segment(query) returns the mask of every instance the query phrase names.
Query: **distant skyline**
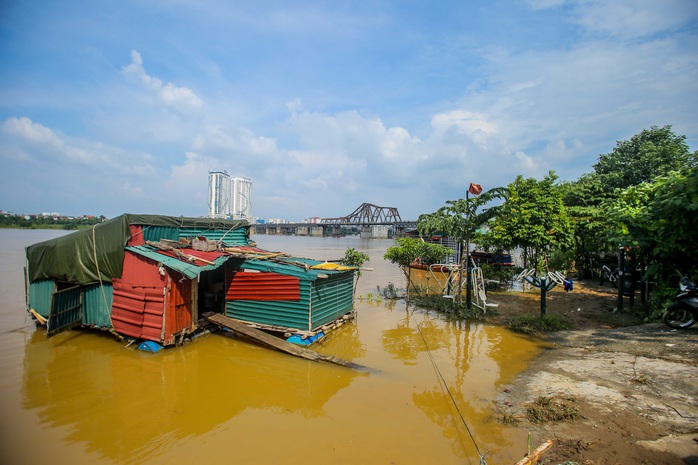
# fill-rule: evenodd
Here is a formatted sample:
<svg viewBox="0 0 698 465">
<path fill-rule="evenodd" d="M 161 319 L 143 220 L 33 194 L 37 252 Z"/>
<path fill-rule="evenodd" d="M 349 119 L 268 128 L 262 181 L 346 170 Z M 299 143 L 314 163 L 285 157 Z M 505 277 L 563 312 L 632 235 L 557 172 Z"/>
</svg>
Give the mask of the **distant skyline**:
<svg viewBox="0 0 698 465">
<path fill-rule="evenodd" d="M 117 216 L 125 212 L 191 216 L 207 216 L 208 171 L 226 169 L 232 177 L 247 177 L 254 182 L 254 216 L 298 221 L 310 217 L 334 217 L 348 214 L 363 202 L 397 208 L 403 218 L 414 219 L 464 195 L 470 181 L 486 189 L 509 184 L 519 175 L 540 179 L 553 169 L 562 180 L 573 180 L 590 171 L 600 155 L 648 127 L 671 125 L 676 135 L 685 135 L 691 151 L 698 149 L 698 5 L 694 0 L 572 0 L 395 2 L 259 1 L 63 1 L 27 2 L 8 0 L 0 3 L 0 164 L 0 208 L 19 213 L 54 211 L 69 215 Z"/>
</svg>

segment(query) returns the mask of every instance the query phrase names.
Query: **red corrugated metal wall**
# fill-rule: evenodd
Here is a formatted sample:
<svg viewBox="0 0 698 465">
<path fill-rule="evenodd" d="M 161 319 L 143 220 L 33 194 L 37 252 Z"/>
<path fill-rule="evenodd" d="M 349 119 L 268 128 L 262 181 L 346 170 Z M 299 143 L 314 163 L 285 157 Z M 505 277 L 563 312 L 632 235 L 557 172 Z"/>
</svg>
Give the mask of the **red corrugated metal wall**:
<svg viewBox="0 0 698 465">
<path fill-rule="evenodd" d="M 129 336 L 160 342 L 163 338 L 163 317 L 165 305 L 165 286 L 167 277 L 160 274 L 157 264 L 145 258 L 126 251 L 124 259 L 123 273 L 121 278 L 113 280 L 114 297 L 112 307 L 112 322 L 115 330 L 120 333 Z"/>
<path fill-rule="evenodd" d="M 300 285 L 299 278 L 279 274 L 271 272 L 261 272 L 257 273 L 249 272 L 234 272 L 228 274 L 227 279 L 228 280 L 227 289 L 226 300 L 248 300 L 263 301 L 300 300 Z"/>
<path fill-rule="evenodd" d="M 128 241 L 128 246 L 134 246 L 145 245 L 145 241 L 144 236 L 142 232 L 142 225 L 130 225 L 129 227 L 130 233 L 130 237 Z"/>
<path fill-rule="evenodd" d="M 170 282 L 168 286 L 169 289 L 166 308 L 165 331 L 164 344 L 171 344 L 175 342 L 173 335 L 185 329 L 190 329 L 192 326 L 192 286 L 196 285 L 196 281 L 191 280 L 176 272 L 170 270 Z"/>
<path fill-rule="evenodd" d="M 114 279 L 114 295 L 112 307 L 112 322 L 115 330 L 121 334 L 138 338 L 160 342 L 162 338 L 163 313 L 164 303 L 163 288 L 143 287 L 135 287 L 127 284 L 121 283 L 119 279 Z"/>
</svg>

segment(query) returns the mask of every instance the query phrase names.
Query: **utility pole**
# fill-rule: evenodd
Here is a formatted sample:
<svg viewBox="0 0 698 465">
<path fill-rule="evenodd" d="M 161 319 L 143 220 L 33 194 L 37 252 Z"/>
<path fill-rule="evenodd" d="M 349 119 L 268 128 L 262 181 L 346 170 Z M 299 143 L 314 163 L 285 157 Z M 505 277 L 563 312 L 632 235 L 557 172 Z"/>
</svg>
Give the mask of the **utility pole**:
<svg viewBox="0 0 698 465">
<path fill-rule="evenodd" d="M 471 210 L 469 203 L 469 194 L 478 195 L 482 192 L 482 187 L 478 184 L 470 183 L 468 190 L 466 192 L 466 251 L 465 249 L 466 257 L 467 276 L 466 281 L 466 307 L 470 310 L 472 302 L 472 272 L 470 256 L 470 239 L 469 235 L 471 224 L 470 212 Z M 463 268 L 461 262 L 461 271 Z"/>
<path fill-rule="evenodd" d="M 472 285 L 471 278 L 470 255 L 469 235 L 470 227 L 470 217 L 469 196 L 470 188 L 466 193 L 466 244 L 465 248 L 467 276 L 466 281 L 466 306 L 469 310 L 472 304 L 471 285 Z M 463 269 L 462 265 L 460 269 Z"/>
</svg>

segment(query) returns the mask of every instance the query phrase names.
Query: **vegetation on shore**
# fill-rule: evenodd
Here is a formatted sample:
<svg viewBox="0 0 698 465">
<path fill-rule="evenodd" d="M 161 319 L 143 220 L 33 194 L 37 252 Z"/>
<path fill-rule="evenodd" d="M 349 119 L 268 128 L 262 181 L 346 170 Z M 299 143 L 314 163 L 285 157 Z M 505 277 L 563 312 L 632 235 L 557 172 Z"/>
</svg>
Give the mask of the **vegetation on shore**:
<svg viewBox="0 0 698 465">
<path fill-rule="evenodd" d="M 490 252 L 521 251 L 523 269 L 533 269 L 539 277 L 552 270 L 580 278 L 597 276 L 606 262 L 613 268 L 618 262 L 617 255 L 622 251 L 626 258 L 624 276 L 633 283 L 644 283 L 651 293 L 642 309 L 645 321 L 657 320 L 668 300 L 676 294 L 678 278 L 683 275 L 698 276 L 698 245 L 693 237 L 698 229 L 698 151 L 691 152 L 683 136 L 675 135 L 670 126 L 653 126 L 625 141 L 619 141 L 610 153 L 600 155 L 592 171 L 571 182 L 560 182 L 552 170 L 541 180 L 519 176 L 505 188 L 499 187 L 482 192 L 479 186 L 463 199 L 451 200 L 435 212 L 419 216 L 418 230 L 424 238 L 439 233 L 458 240 L 460 250 L 465 251 L 469 242 Z M 416 244 L 398 242 L 384 257 L 403 268 L 418 259 L 424 265 L 439 263 L 431 254 L 420 255 Z M 523 330 L 532 326 L 547 328 L 552 322 L 539 318 L 517 323 Z M 461 303 L 442 299 L 443 310 L 456 315 L 468 315 L 456 306 Z"/>
<path fill-rule="evenodd" d="M 105 216 L 93 217 L 95 216 L 73 217 L 46 215 L 17 215 L 5 214 L 0 216 L 0 228 L 11 229 L 48 229 L 71 230 L 83 229 L 102 222 L 106 220 Z"/>
</svg>

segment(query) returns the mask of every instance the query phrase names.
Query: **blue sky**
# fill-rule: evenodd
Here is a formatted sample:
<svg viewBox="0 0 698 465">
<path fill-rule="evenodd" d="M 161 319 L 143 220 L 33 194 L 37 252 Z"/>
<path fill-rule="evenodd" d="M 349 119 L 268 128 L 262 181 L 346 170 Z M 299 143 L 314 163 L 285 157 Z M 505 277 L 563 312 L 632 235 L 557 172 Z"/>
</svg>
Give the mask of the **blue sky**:
<svg viewBox="0 0 698 465">
<path fill-rule="evenodd" d="M 694 0 L 379 1 L 69 1 L 1 0 L 0 5 L 0 177 L 0 209 L 23 213 L 53 212 L 115 216 L 125 212 L 201 216 L 207 213 L 207 171 L 222 170 L 254 180 L 253 215 L 297 221 L 311 216 L 332 217 L 348 214 L 363 202 L 398 208 L 403 219 L 414 219 L 464 195 L 470 181 L 488 188 L 507 185 L 518 175 L 540 179 L 552 169 L 563 180 L 575 180 L 617 144 L 652 126 L 672 125 L 676 134 L 685 135 L 692 151 L 698 149 L 698 3 Z"/>
</svg>

